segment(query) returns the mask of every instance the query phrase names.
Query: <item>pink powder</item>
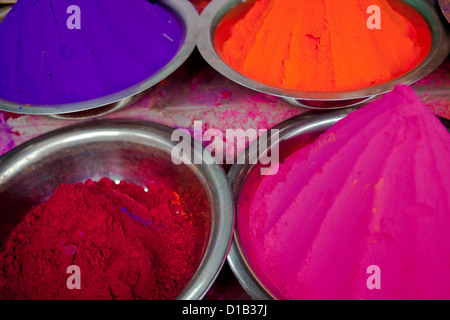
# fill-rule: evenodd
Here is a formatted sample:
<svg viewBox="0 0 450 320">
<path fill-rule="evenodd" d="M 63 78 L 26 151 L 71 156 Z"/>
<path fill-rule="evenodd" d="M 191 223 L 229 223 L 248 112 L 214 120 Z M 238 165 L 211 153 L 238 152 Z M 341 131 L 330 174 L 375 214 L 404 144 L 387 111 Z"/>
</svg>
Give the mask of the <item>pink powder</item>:
<svg viewBox="0 0 450 320">
<path fill-rule="evenodd" d="M 249 204 L 250 214 L 240 213 L 238 221 L 243 246 L 253 267 L 267 285 L 286 299 L 450 299 L 450 173 L 450 136 L 446 129 L 418 98 L 415 92 L 409 86 L 397 86 L 394 91 L 375 102 L 354 112 L 336 124 L 313 143 L 290 156 L 280 167 L 278 175 L 264 177 Z M 367 268 L 373 265 L 380 267 L 378 280 L 382 289 L 369 289 Z"/>
</svg>

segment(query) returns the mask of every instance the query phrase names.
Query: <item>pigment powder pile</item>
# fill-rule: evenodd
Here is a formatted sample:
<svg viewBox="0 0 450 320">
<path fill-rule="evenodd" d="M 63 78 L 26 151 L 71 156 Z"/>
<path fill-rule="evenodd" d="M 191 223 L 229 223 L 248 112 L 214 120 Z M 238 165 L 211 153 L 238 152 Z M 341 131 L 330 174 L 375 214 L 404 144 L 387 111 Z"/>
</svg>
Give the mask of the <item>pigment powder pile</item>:
<svg viewBox="0 0 450 320">
<path fill-rule="evenodd" d="M 185 212 L 177 194 L 169 191 L 154 183 L 145 189 L 126 182 L 115 183 L 106 177 L 98 182 L 89 181 L 72 185 L 60 185 L 50 199 L 36 207 L 25 218 L 11 233 L 0 254 L 0 299 L 11 299 L 172 299 L 176 297 L 192 277 L 198 267 L 205 241 L 205 222 L 202 218 Z M 73 264 L 80 268 L 82 290 L 68 290 L 66 281 L 69 277 L 66 269 Z"/>
<path fill-rule="evenodd" d="M 142 82 L 163 68 L 178 52 L 182 41 L 182 29 L 175 17 L 157 4 L 153 4 L 145 0 L 119 0 L 112 2 L 108 0 L 87 1 L 83 0 L 70 1 L 66 0 L 51 1 L 47 0 L 33 1 L 19 0 L 0 25 L 0 98 L 15 103 L 31 105 L 52 105 L 74 103 L 98 98 L 113 94 Z M 80 9 L 80 29 L 70 29 L 67 25 L 69 16 L 66 12 L 70 5 L 78 5 Z"/>
<path fill-rule="evenodd" d="M 252 267 L 263 282 L 287 299 L 450 299 L 450 236 L 450 168 L 448 164 L 450 157 L 450 133 L 417 97 L 416 93 L 409 86 L 399 86 L 381 99 L 352 113 L 329 129 L 314 142 L 288 156 L 280 165 L 278 174 L 264 177 L 250 202 L 244 203 L 247 208 L 238 219 L 240 240 Z M 371 266 L 377 266 L 381 271 L 380 290 L 370 290 L 367 283 Z"/>
<path fill-rule="evenodd" d="M 417 11 L 398 0 L 348 0 L 344 1 L 328 0 L 306 0 L 288 1 L 254 0 L 235 9 L 223 19 L 216 29 L 215 38 L 215 46 L 223 59 L 228 65 L 240 73 L 252 79 L 271 86 L 288 89 L 306 91 L 340 91 L 367 88 L 387 82 L 405 74 L 422 62 L 431 48 L 431 36 L 426 21 Z M 370 29 L 367 24 L 370 17 L 366 10 L 373 5 L 379 6 L 380 10 L 381 29 Z"/>
</svg>

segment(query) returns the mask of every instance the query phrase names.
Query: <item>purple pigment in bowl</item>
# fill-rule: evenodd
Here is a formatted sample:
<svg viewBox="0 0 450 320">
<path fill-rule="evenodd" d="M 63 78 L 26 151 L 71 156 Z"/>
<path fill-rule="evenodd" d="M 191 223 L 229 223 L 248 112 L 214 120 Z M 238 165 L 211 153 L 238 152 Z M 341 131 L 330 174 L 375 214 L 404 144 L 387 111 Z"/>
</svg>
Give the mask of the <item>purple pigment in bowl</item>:
<svg viewBox="0 0 450 320">
<path fill-rule="evenodd" d="M 51 105 L 73 103 L 99 98 L 122 90 L 142 82 L 160 70 L 176 55 L 182 44 L 183 30 L 177 18 L 160 6 L 144 0 L 56 0 L 19 0 L 0 25 L 0 98 L 18 104 L 41 105 Z M 81 29 L 69 29 L 66 21 L 73 15 L 67 12 L 67 8 L 72 5 L 80 7 Z"/>
</svg>

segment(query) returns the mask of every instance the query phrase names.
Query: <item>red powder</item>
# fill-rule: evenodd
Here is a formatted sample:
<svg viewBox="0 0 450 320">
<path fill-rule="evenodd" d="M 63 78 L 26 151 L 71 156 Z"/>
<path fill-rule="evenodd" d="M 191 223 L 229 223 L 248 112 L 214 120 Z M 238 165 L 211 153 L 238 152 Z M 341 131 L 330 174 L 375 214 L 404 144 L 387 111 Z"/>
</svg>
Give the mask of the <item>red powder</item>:
<svg viewBox="0 0 450 320">
<path fill-rule="evenodd" d="M 13 230 L 0 255 L 0 298 L 5 299 L 172 299 L 181 291 L 193 275 L 200 261 L 205 235 L 203 218 L 185 213 L 177 194 L 166 190 L 156 184 L 148 186 L 148 193 L 141 187 L 123 182 L 117 185 L 106 177 L 98 182 L 89 181 L 72 185 L 61 185 L 50 199 L 36 208 Z M 80 267 L 81 289 L 68 289 L 67 284 L 68 277 L 67 268 L 72 265 Z"/>
</svg>

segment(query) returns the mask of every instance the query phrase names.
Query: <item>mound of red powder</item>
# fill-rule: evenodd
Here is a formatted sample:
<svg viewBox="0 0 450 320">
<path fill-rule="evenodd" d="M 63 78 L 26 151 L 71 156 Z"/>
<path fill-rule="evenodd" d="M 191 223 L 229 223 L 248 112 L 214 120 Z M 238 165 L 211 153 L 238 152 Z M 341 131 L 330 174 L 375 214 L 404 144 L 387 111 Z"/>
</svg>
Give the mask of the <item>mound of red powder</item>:
<svg viewBox="0 0 450 320">
<path fill-rule="evenodd" d="M 21 104 L 42 105 L 54 105 L 80 102 L 107 96 L 139 84 L 158 72 L 172 60 L 180 48 L 183 41 L 184 28 L 179 22 L 179 17 L 155 1 L 139 0 L 98 0 L 94 1 L 78 0 L 42 0 L 36 1 L 18 0 L 0 25 L 0 97 L 5 100 Z M 74 5 L 78 7 L 79 14 L 67 14 L 69 8 Z M 72 17 L 80 23 L 79 29 L 70 28 Z"/>
<path fill-rule="evenodd" d="M 72 185 L 60 185 L 50 199 L 37 207 L 13 230 L 0 255 L 0 298 L 5 299 L 172 299 L 181 291 L 193 275 L 201 258 L 205 234 L 201 218 L 185 213 L 177 194 L 169 191 L 156 184 L 143 188 L 123 181 L 117 185 L 106 177 L 98 182 L 89 181 Z M 73 264 L 80 268 L 81 289 L 69 289 L 67 285 L 68 277 L 67 268 Z"/>
</svg>

